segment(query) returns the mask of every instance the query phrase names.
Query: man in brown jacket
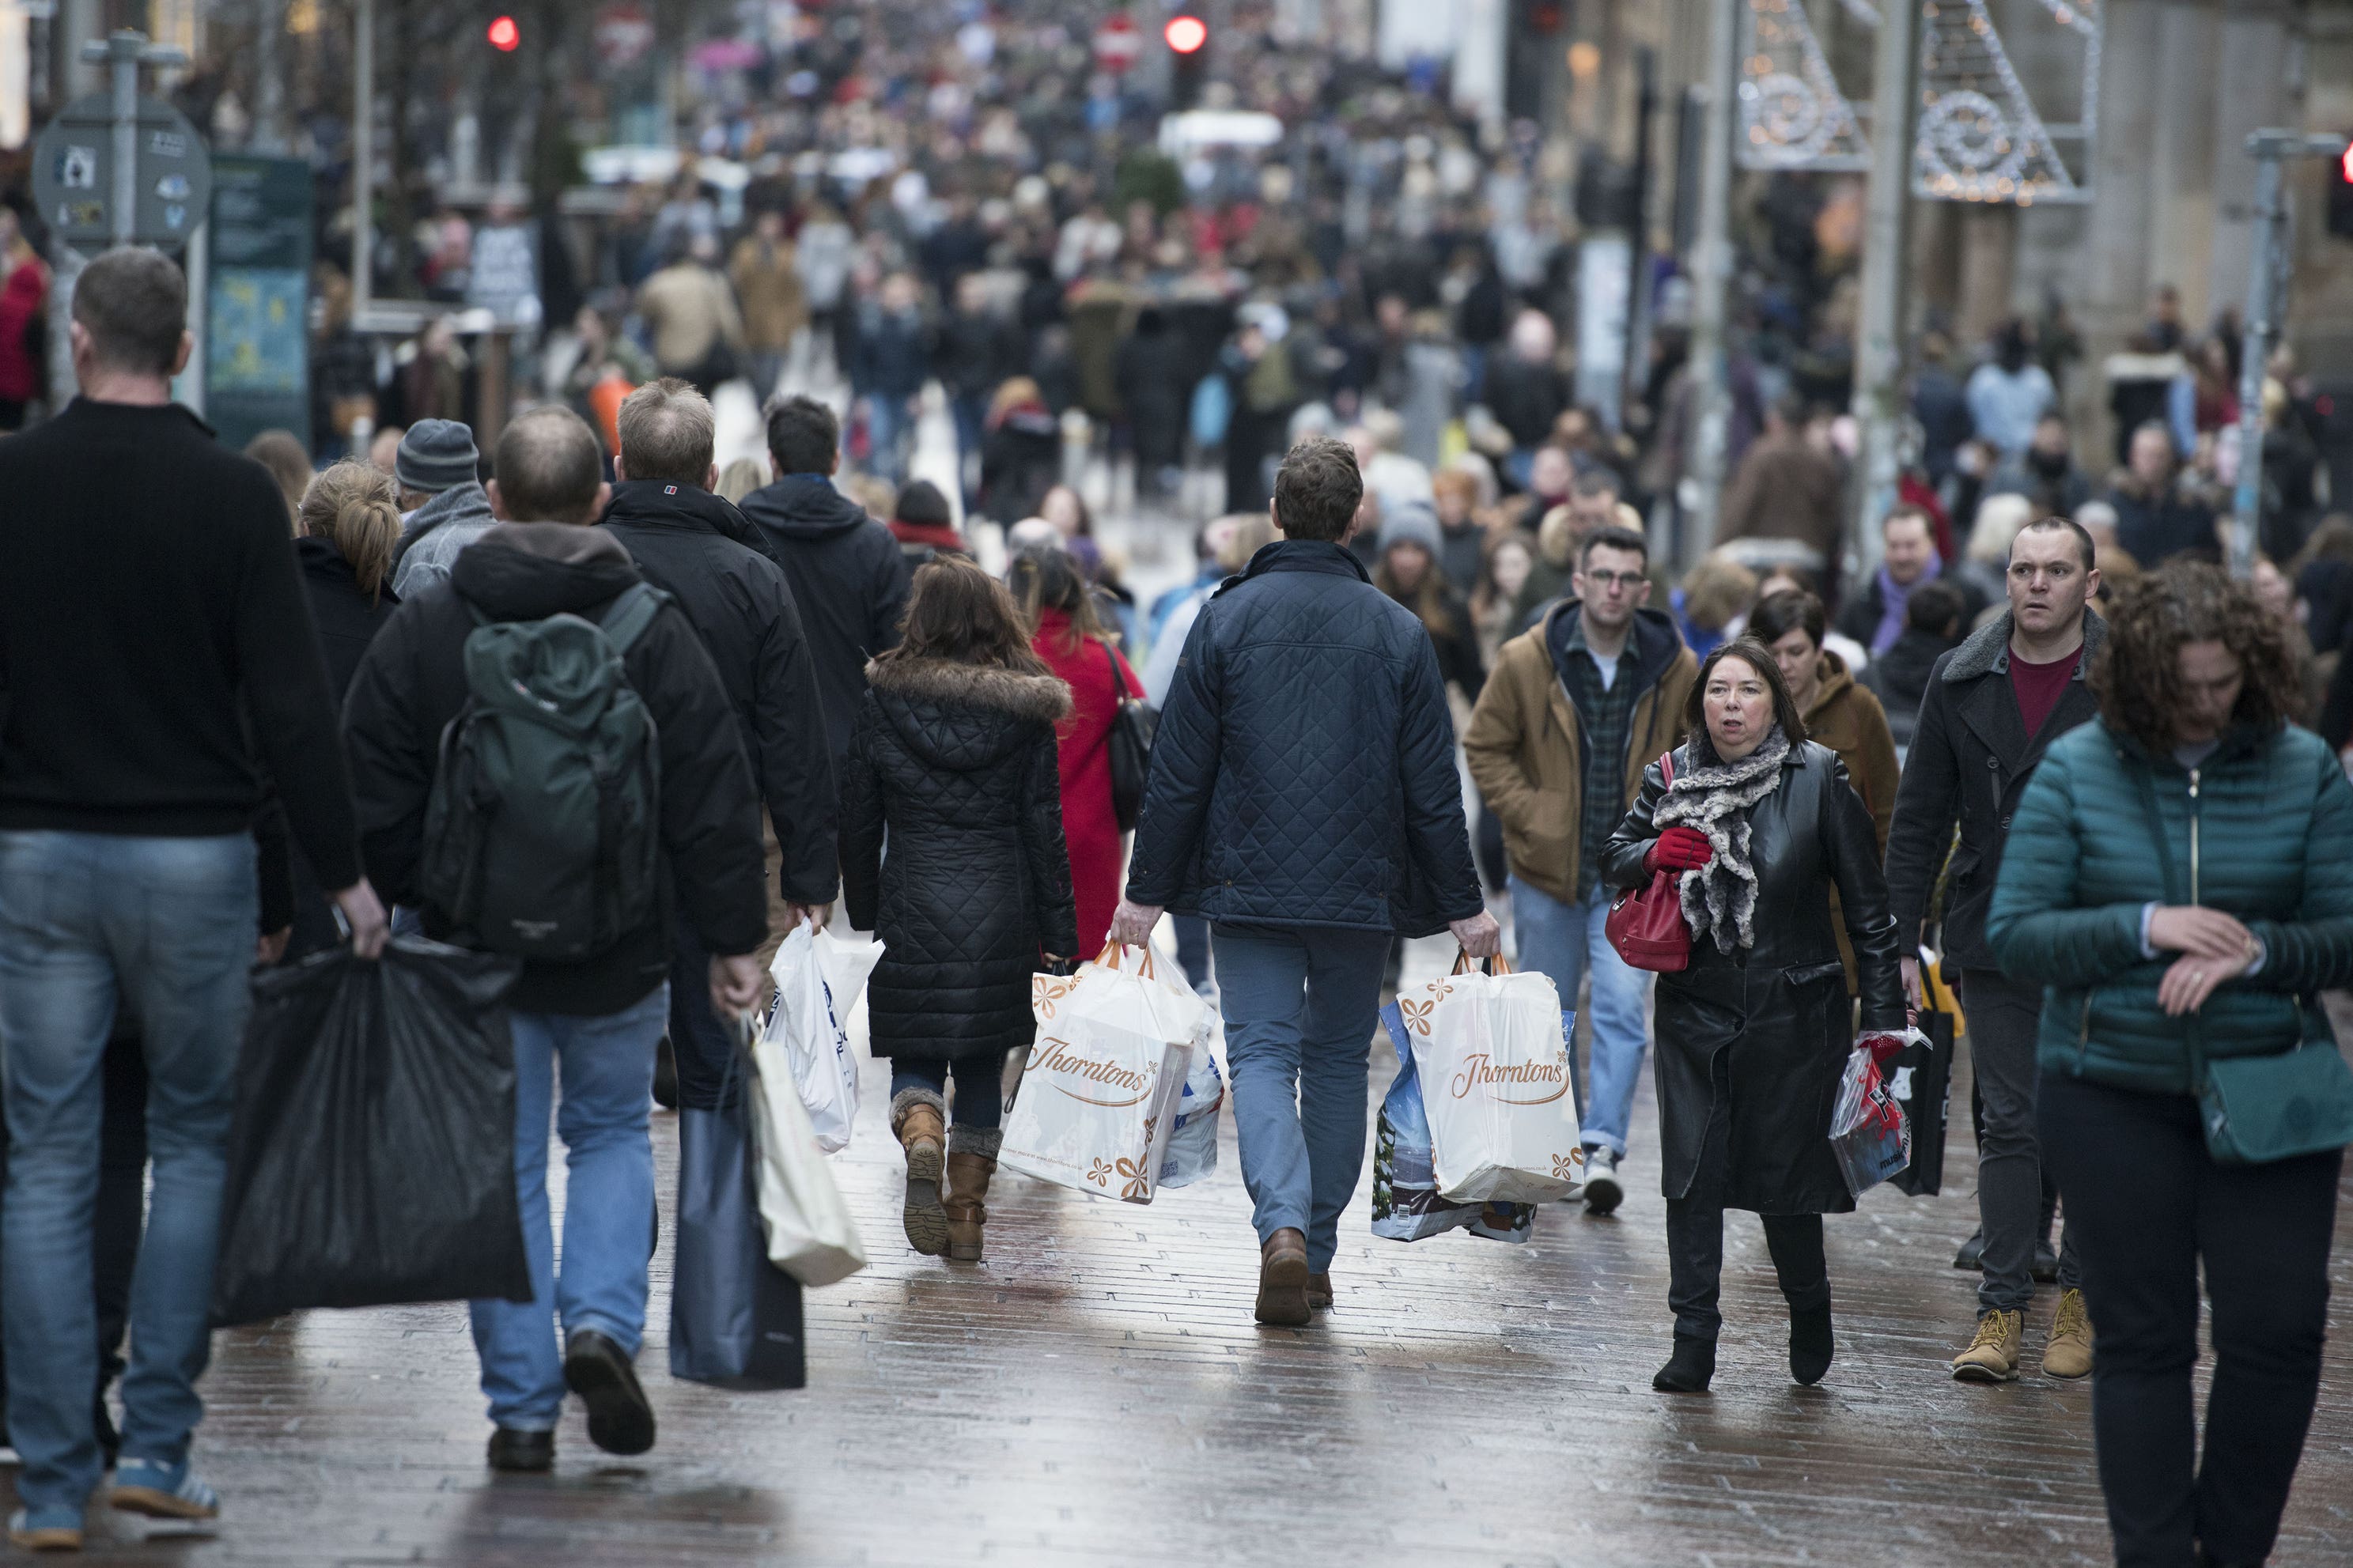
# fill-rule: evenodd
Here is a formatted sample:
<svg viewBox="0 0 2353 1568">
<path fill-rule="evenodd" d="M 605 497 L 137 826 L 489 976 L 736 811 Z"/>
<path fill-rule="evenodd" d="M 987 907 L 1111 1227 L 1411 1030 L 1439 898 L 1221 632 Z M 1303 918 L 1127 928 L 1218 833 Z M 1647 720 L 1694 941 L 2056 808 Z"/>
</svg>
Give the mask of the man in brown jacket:
<svg viewBox="0 0 2353 1568">
<path fill-rule="evenodd" d="M 736 243 L 728 271 L 739 303 L 755 395 L 764 403 L 776 390 L 795 339 L 809 320 L 794 245 L 786 236 L 784 215 L 772 209 L 760 213 L 752 231 Z"/>
<path fill-rule="evenodd" d="M 1806 404 L 1792 393 L 1768 412 L 1765 434 L 1747 449 L 1723 497 L 1715 543 L 1720 545 L 1738 538 L 1782 539 L 1803 544 L 1818 553 L 1817 576 L 1833 569 L 1841 532 L 1843 479 L 1839 463 L 1809 437 Z"/>
<path fill-rule="evenodd" d="M 1623 1199 L 1618 1173 L 1646 1046 L 1646 974 L 1625 964 L 1607 942 L 1605 924 L 1611 891 L 1599 878 L 1599 852 L 1639 789 L 1644 766 L 1681 739 L 1682 714 L 1698 668 L 1668 616 L 1644 607 L 1651 591 L 1646 542 L 1638 531 L 1613 526 L 1597 529 L 1582 541 L 1568 595 L 1548 610 L 1538 626 L 1503 646 L 1463 741 L 1473 779 L 1504 829 L 1517 949 L 1522 965 L 1551 976 L 1566 1005 L 1574 1006 L 1580 980 L 1590 970 L 1590 1088 L 1579 1082 L 1580 1119 L 1587 1147 L 1587 1201 L 1593 1213 L 1608 1214 Z"/>
</svg>

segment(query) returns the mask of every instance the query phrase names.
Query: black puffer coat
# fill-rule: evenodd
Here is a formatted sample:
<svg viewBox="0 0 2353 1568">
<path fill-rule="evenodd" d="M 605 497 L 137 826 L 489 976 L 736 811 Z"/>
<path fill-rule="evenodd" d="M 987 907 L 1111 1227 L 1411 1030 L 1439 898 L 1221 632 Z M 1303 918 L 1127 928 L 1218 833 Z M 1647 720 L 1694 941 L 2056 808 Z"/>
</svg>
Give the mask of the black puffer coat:
<svg viewBox="0 0 2353 1568">
<path fill-rule="evenodd" d="M 1725 1206 L 1779 1215 L 1852 1211 L 1855 1205 L 1828 1142 L 1831 1117 L 1852 1037 L 1844 970 L 1831 924 L 1829 892 L 1834 886 L 1859 965 L 1864 1028 L 1901 1029 L 1906 1021 L 1894 933 L 1871 818 L 1833 751 L 1810 742 L 1789 749 L 1778 787 L 1749 809 L 1752 866 L 1759 881 L 1751 949 L 1726 955 L 1708 935 L 1694 936 L 1689 968 L 1660 976 L 1657 996 L 1655 1071 L 1661 1114 L 1663 1193 L 1676 1198 L 1690 1192 L 1714 1108 L 1713 1063 L 1718 1052 L 1729 1052 L 1729 1131 Z M 1641 794 L 1608 844 L 1603 874 L 1613 887 L 1638 887 L 1650 879 L 1643 858 L 1659 835 L 1652 818 L 1667 790 L 1655 760 L 1645 770 Z M 1677 782 L 1691 780 L 1715 760 L 1704 736 L 1675 749 Z"/>
<path fill-rule="evenodd" d="M 1070 689 L 1059 679 L 940 660 L 892 658 L 873 663 L 841 773 L 840 856 L 847 910 L 853 927 L 876 931 L 885 950 L 868 988 L 874 1056 L 948 1058 L 1026 1046 L 1033 1037 L 1029 981 L 1044 953 L 1071 956 L 1076 944 L 1075 913 L 1061 816 L 1054 725 L 1071 710 Z"/>
</svg>

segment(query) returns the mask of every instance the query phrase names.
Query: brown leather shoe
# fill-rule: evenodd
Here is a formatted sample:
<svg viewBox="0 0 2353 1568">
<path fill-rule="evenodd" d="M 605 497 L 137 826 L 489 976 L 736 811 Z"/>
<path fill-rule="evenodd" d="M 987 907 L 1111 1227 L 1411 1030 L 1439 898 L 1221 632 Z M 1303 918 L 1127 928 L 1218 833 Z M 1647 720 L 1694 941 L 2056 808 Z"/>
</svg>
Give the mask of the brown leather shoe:
<svg viewBox="0 0 2353 1568">
<path fill-rule="evenodd" d="M 946 1226 L 946 1258 L 957 1261 L 977 1261 L 983 1257 L 983 1229 L 987 1216 L 985 1201 L 997 1163 L 995 1152 L 1001 1140 L 1001 1133 L 979 1140 L 961 1127 L 952 1131 L 945 1166 L 946 1192 L 943 1204 Z"/>
<path fill-rule="evenodd" d="M 922 1089 L 908 1089 L 894 1097 L 891 1124 L 905 1152 L 907 1176 L 902 1222 L 910 1245 L 922 1255 L 939 1256 L 946 1250 L 950 1237 L 939 1188 L 944 1172 L 945 1135 L 944 1108 L 937 1096 Z"/>
<path fill-rule="evenodd" d="M 1334 1293 L 1330 1273 L 1311 1273 L 1306 1287 L 1306 1294 L 1309 1306 L 1314 1310 L 1328 1310 L 1334 1305 Z"/>
<path fill-rule="evenodd" d="M 1254 1313 L 1257 1322 L 1271 1326 L 1305 1326 L 1311 1320 L 1308 1294 L 1309 1273 L 1303 1234 L 1294 1227 L 1279 1230 L 1262 1245 L 1261 1279 Z"/>
</svg>

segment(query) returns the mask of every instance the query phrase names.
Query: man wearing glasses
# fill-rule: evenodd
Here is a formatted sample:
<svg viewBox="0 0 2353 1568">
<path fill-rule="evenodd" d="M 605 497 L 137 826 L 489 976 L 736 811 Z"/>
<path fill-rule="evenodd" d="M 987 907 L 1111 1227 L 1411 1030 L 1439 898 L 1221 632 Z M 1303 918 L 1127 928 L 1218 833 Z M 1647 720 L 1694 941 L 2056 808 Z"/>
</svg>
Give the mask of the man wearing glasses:
<svg viewBox="0 0 2353 1568">
<path fill-rule="evenodd" d="M 1667 614 L 1648 608 L 1647 544 L 1641 533 L 1605 525 L 1583 537 L 1569 595 L 1546 610 L 1538 625 L 1503 647 L 1463 740 L 1471 770 L 1488 807 L 1504 826 L 1518 962 L 1553 978 L 1565 1006 L 1575 1007 L 1580 979 L 1591 973 L 1589 1073 L 1577 1084 L 1588 1160 L 1586 1202 L 1595 1214 L 1609 1214 L 1624 1196 L 1618 1173 L 1644 1055 L 1647 976 L 1620 960 L 1604 932 L 1611 890 L 1599 879 L 1599 853 L 1639 788 L 1644 766 L 1680 740 L 1681 718 L 1697 665 Z"/>
</svg>

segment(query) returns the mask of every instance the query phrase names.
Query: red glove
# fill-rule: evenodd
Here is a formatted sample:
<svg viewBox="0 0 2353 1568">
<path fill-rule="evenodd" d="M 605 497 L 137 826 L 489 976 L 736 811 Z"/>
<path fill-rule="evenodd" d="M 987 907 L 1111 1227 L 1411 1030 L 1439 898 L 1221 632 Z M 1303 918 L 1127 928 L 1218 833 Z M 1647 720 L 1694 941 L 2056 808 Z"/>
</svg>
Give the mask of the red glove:
<svg viewBox="0 0 2353 1568">
<path fill-rule="evenodd" d="M 1713 859 L 1713 847 L 1704 834 L 1690 826 L 1677 825 L 1666 828 L 1646 854 L 1645 868 L 1652 872 L 1694 870 L 1705 867 Z"/>
<path fill-rule="evenodd" d="M 1856 1043 L 1858 1048 L 1868 1050 L 1876 1063 L 1883 1068 L 1889 1066 L 1906 1047 L 1907 1041 L 1899 1034 L 1881 1031 L 1865 1033 L 1859 1037 Z"/>
</svg>

